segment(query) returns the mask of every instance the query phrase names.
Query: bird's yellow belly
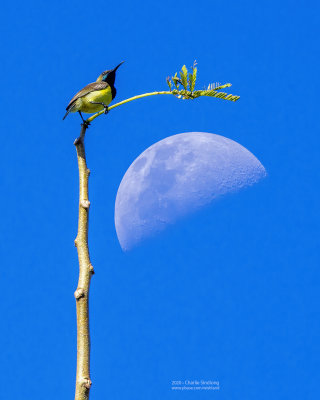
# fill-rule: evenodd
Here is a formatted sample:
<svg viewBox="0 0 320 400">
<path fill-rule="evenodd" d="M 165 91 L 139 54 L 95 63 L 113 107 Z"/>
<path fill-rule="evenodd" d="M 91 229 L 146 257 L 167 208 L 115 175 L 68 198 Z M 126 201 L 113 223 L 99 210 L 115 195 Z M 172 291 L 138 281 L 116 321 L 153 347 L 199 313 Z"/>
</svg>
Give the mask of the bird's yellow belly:
<svg viewBox="0 0 320 400">
<path fill-rule="evenodd" d="M 101 90 L 92 92 L 76 100 L 76 108 L 82 112 L 87 113 L 93 113 L 98 112 L 104 109 L 103 105 L 99 104 L 91 104 L 94 103 L 103 103 L 106 105 L 110 104 L 112 100 L 112 96 L 111 89 L 109 86 L 108 88 Z"/>
</svg>

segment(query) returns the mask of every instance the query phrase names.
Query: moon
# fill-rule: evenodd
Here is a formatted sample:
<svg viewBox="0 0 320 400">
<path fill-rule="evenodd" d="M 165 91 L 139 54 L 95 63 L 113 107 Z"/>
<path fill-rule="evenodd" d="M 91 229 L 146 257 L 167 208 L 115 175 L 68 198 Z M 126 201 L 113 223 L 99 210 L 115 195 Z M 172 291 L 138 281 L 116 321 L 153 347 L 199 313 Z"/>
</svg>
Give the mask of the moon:
<svg viewBox="0 0 320 400">
<path fill-rule="evenodd" d="M 121 182 L 117 193 L 115 205 L 115 227 L 120 244 L 123 250 L 130 250 L 145 239 L 158 233 L 184 216 L 197 210 L 224 195 L 254 184 L 267 175 L 265 169 L 254 155 L 238 143 L 220 135 L 201 132 L 189 132 L 170 136 L 152 145 L 137 157 L 127 170 Z"/>
</svg>

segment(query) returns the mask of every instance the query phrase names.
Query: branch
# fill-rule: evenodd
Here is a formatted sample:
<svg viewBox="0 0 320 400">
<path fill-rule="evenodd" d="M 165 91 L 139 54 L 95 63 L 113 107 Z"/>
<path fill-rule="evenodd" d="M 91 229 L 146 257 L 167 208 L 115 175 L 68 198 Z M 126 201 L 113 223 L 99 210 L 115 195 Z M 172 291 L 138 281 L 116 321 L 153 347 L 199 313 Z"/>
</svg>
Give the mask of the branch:
<svg viewBox="0 0 320 400">
<path fill-rule="evenodd" d="M 233 101 L 237 101 L 240 97 L 235 95 L 229 94 L 222 92 L 218 92 L 217 90 L 222 88 L 231 86 L 231 84 L 226 84 L 219 87 L 214 90 L 198 90 L 193 92 L 186 90 L 176 90 L 176 89 L 169 91 L 157 91 L 146 93 L 129 98 L 113 105 L 107 108 L 109 111 L 115 108 L 132 101 L 146 97 L 157 95 L 173 95 L 179 98 L 188 99 L 194 99 L 198 97 L 205 96 L 216 97 L 221 99 Z M 88 118 L 86 121 L 88 123 L 92 122 L 94 119 L 105 113 L 104 109 Z"/>
<path fill-rule="evenodd" d="M 78 231 L 77 236 L 75 240 L 75 244 L 77 248 L 79 263 L 79 277 L 78 286 L 74 294 L 76 299 L 77 323 L 77 362 L 76 385 L 75 400 L 88 400 L 91 385 L 90 372 L 90 343 L 89 320 L 89 309 L 88 304 L 90 280 L 94 272 L 90 259 L 88 245 L 88 216 L 90 203 L 88 197 L 88 179 L 90 172 L 87 167 L 85 154 L 84 139 L 85 133 L 87 128 L 87 124 L 82 124 L 81 127 L 80 137 L 74 143 L 76 147 L 79 173 L 79 208 Z"/>
<path fill-rule="evenodd" d="M 152 92 L 139 95 L 129 98 L 113 105 L 109 107 L 108 108 L 109 111 L 115 108 L 132 101 L 135 100 L 146 97 L 155 95 L 168 94 L 172 94 L 172 92 L 166 91 L 154 91 L 156 92 Z M 105 111 L 103 110 L 93 115 L 86 120 L 86 122 L 90 123 L 91 122 L 96 118 L 101 115 L 105 113 Z"/>
</svg>

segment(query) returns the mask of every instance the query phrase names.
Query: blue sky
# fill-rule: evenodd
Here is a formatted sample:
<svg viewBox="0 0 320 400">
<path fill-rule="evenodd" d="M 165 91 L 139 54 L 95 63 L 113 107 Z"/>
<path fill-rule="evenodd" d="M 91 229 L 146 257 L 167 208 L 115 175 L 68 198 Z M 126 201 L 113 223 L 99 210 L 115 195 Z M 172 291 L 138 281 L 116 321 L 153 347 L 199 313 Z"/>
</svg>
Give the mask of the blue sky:
<svg viewBox="0 0 320 400">
<path fill-rule="evenodd" d="M 318 72 L 319 5 L 315 2 L 192 1 L 132 2 L 127 0 L 114 2 L 71 0 L 67 2 L 5 2 L 1 7 L 2 59 L 1 178 L 1 287 L 1 358 L 2 394 L 5 399 L 72 399 L 74 388 L 76 355 L 75 304 L 73 293 L 76 288 L 78 271 L 76 250 L 73 245 L 77 227 L 78 175 L 73 141 L 79 130 L 79 116 L 73 115 L 62 121 L 66 105 L 75 92 L 106 70 L 125 60 L 117 75 L 117 101 L 151 90 L 166 90 L 165 77 L 197 59 L 199 86 L 218 81 L 232 83 L 231 93 L 242 96 L 237 104 L 205 97 L 189 103 L 161 96 L 133 102 L 99 118 L 88 131 L 86 141 L 88 165 L 92 172 L 90 179 L 90 251 L 96 274 L 92 281 L 90 302 L 92 342 L 92 399 L 205 399 L 319 399 L 319 393 L 319 188 L 317 182 L 319 173 Z M 201 131 L 220 134 L 238 142 L 250 150 L 267 169 L 268 178 L 252 188 L 223 200 L 167 230 L 164 234 L 125 254 L 118 243 L 114 226 L 114 205 L 117 189 L 124 173 L 135 158 L 150 145 L 170 135 L 188 131 Z M 171 380 L 220 380 L 220 390 L 213 392 L 172 392 Z"/>
</svg>

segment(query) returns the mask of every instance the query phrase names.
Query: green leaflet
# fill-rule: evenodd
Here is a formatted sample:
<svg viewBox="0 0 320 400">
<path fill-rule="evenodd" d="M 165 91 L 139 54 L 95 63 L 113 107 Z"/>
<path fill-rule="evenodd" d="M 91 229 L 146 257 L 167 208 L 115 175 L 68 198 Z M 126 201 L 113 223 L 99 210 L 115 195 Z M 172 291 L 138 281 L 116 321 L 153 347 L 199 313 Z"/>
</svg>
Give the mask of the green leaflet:
<svg viewBox="0 0 320 400">
<path fill-rule="evenodd" d="M 216 90 L 221 89 L 228 87 L 231 87 L 233 85 L 231 83 L 227 83 L 223 85 L 222 85 L 217 88 L 216 89 Z"/>
<path fill-rule="evenodd" d="M 191 92 L 193 92 L 195 88 L 196 79 L 197 75 L 197 68 L 195 67 L 193 67 L 193 72 L 189 74 L 189 87 Z"/>
<path fill-rule="evenodd" d="M 177 76 L 177 74 L 176 72 L 173 78 L 172 76 L 172 81 L 173 81 L 176 88 L 179 89 L 179 86 L 180 80 Z"/>
<path fill-rule="evenodd" d="M 185 65 L 183 65 L 183 66 L 180 73 L 181 82 L 185 90 L 187 90 L 188 84 L 188 71 Z"/>
<path fill-rule="evenodd" d="M 193 93 L 194 97 L 206 96 L 219 98 L 221 99 L 233 101 L 237 101 L 240 97 L 235 95 L 224 93 L 226 92 L 218 92 L 214 90 L 198 90 L 200 91 L 196 91 Z"/>
<path fill-rule="evenodd" d="M 166 80 L 170 90 L 171 93 L 172 90 L 172 84 L 170 80 L 170 77 L 167 77 Z"/>
</svg>

